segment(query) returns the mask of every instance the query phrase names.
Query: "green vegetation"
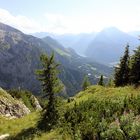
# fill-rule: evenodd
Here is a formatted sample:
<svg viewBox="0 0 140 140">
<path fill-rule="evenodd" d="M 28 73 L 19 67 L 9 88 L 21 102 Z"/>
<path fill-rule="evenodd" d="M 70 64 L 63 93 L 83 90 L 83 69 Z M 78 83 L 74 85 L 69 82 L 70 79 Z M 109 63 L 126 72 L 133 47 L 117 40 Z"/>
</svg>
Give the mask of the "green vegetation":
<svg viewBox="0 0 140 140">
<path fill-rule="evenodd" d="M 8 93 L 14 98 L 20 100 L 22 100 L 25 105 L 32 111 L 36 110 L 35 109 L 35 105 L 34 107 L 35 98 L 34 100 L 32 93 L 26 90 L 25 90 L 11 89 L 13 90 L 8 90 Z"/>
<path fill-rule="evenodd" d="M 87 76 L 85 76 L 82 84 L 82 89 L 85 90 L 91 85 L 91 84 Z"/>
<path fill-rule="evenodd" d="M 72 139 L 76 139 L 74 140 L 80 139 L 84 140 L 99 139 L 124 140 L 126 139 L 130 140 L 131 138 L 136 139 L 140 138 L 139 127 L 140 129 L 139 113 L 140 115 L 140 93 L 139 89 L 135 89 L 132 87 L 109 88 L 98 86 L 92 86 L 85 91 L 81 92 L 75 97 L 75 101 L 71 102 L 70 104 L 70 108 L 65 112 L 64 117 L 62 128 L 63 128 L 63 132 L 65 133 L 65 131 L 70 134 L 71 134 Z"/>
<path fill-rule="evenodd" d="M 59 54 L 63 56 L 71 57 L 71 55 L 70 54 L 66 52 L 61 49 L 57 48 L 55 48 L 55 51 Z"/>
<path fill-rule="evenodd" d="M 103 75 L 101 75 L 99 80 L 98 85 L 104 86 Z"/>
<path fill-rule="evenodd" d="M 45 97 L 48 97 L 48 103 L 45 109 L 46 109 L 45 112 L 43 112 L 42 118 L 39 120 L 38 127 L 41 130 L 48 130 L 52 129 L 53 126 L 57 123 L 58 119 L 58 113 L 56 108 L 56 104 L 55 93 L 60 93 L 62 89 L 62 85 L 57 75 L 58 73 L 57 67 L 58 69 L 59 64 L 56 63 L 54 59 L 54 55 L 53 53 L 50 57 L 46 55 L 42 55 L 40 58 L 40 59 L 42 63 L 43 68 L 39 70 L 36 72 L 39 77 L 39 79 L 42 83 L 43 92 L 45 93 Z"/>
<path fill-rule="evenodd" d="M 48 37 L 44 42 L 40 39 L 25 34 L 9 26 L 0 23 L 1 27 L 1 37 L 0 42 L 1 61 L 0 78 L 1 84 L 8 89 L 12 87 L 16 87 L 21 86 L 29 89 L 36 93 L 41 90 L 39 82 L 35 79 L 34 70 L 39 69 L 37 72 L 39 80 L 42 82 L 42 87 L 44 94 L 44 98 L 40 100 L 43 110 L 39 112 L 34 108 L 35 98 L 29 91 L 19 90 L 21 89 L 15 90 L 16 89 L 5 91 L 0 88 L 0 115 L 0 135 L 9 133 L 10 135 L 9 140 L 28 140 L 32 139 L 37 140 L 51 140 L 55 139 L 60 140 L 134 140 L 140 140 L 140 59 L 140 46 L 135 50 L 133 55 L 129 57 L 129 47 L 127 44 L 124 54 L 120 60 L 120 64 L 115 68 L 115 78 L 109 81 L 107 88 L 103 82 L 103 75 L 109 76 L 112 70 L 105 66 L 92 61 L 88 58 L 82 57 L 77 54 L 71 49 L 66 49 L 56 41 Z M 55 95 L 55 93 L 60 93 L 63 81 L 65 85 L 64 93 L 66 91 L 71 96 L 81 89 L 81 84 L 83 89 L 83 90 L 75 96 L 68 99 L 63 99 Z M 39 64 L 39 55 L 46 51 L 49 55 L 53 50 L 56 55 L 57 61 L 62 63 L 61 71 L 63 71 L 59 76 L 62 81 L 57 78 L 59 73 L 57 69 L 59 65 L 54 60 L 54 55 L 47 56 L 43 54 L 40 58 L 42 63 L 42 68 Z M 21 118 L 11 119 L 15 117 L 22 117 L 17 114 L 23 113 L 19 103 L 21 100 L 31 111 L 31 113 Z M 112 50 L 108 51 L 107 49 L 109 45 L 112 46 L 112 43 L 106 43 L 106 40 L 103 44 L 101 43 L 99 48 L 105 48 L 102 52 L 113 55 L 114 59 L 114 54 Z M 94 57 L 98 58 L 106 63 L 110 62 L 110 57 L 106 58 L 103 54 L 99 56 L 97 52 Z M 94 86 L 90 86 L 89 78 L 92 83 L 97 83 L 97 79 L 98 75 L 101 75 L 98 85 Z M 92 48 L 96 48 L 96 44 L 94 44 L 95 47 L 89 48 L 91 57 Z M 85 77 L 82 85 L 82 79 L 84 75 L 88 75 L 90 77 Z M 109 39 L 109 35 L 107 38 L 112 41 L 117 43 L 116 39 Z M 118 34 L 121 31 L 115 30 Z M 113 48 L 117 48 L 116 44 Z"/>
<path fill-rule="evenodd" d="M 127 45 L 124 55 L 120 60 L 120 63 L 118 67 L 116 67 L 115 71 L 115 75 L 114 80 L 115 86 L 124 86 L 130 84 L 137 86 L 139 86 L 140 84 L 140 45 L 135 51 L 134 49 L 134 53 L 130 58 L 129 55 L 129 46 Z"/>
<path fill-rule="evenodd" d="M 135 50 L 133 55 L 132 55 L 131 60 L 130 63 L 131 61 L 130 66 L 130 83 L 133 84 L 139 85 L 140 83 L 140 45 L 137 49 L 138 50 Z"/>
<path fill-rule="evenodd" d="M 114 79 L 115 86 L 124 86 L 128 84 L 129 80 L 129 45 L 127 45 L 125 49 L 124 55 L 120 60 L 120 62 L 119 67 L 118 65 L 115 69 L 115 81 Z"/>
<path fill-rule="evenodd" d="M 114 81 L 111 77 L 108 81 L 107 85 L 105 86 L 110 87 L 114 87 Z"/>
<path fill-rule="evenodd" d="M 19 119 L 10 120 L 3 117 L 0 118 L 0 134 L 9 133 L 10 135 L 9 140 L 17 140 L 21 139 L 28 140 L 30 139 L 35 140 L 51 139 L 66 140 L 102 140 L 106 139 L 113 140 L 136 140 L 140 139 L 140 88 L 138 87 L 140 83 L 140 74 L 139 70 L 140 62 L 140 46 L 129 60 L 129 46 L 127 46 L 124 55 L 120 61 L 119 67 L 116 68 L 115 73 L 115 78 L 114 82 L 116 87 L 112 87 L 112 81 L 109 82 L 111 86 L 105 87 L 103 81 L 103 75 L 101 75 L 98 85 L 94 86 L 90 86 L 90 82 L 86 76 L 83 82 L 83 90 L 74 97 L 67 100 L 63 99 L 54 95 L 61 92 L 63 86 L 61 82 L 58 77 L 58 68 L 59 64 L 56 63 L 54 59 L 54 53 L 50 56 L 44 55 L 41 56 L 40 59 L 42 63 L 42 68 L 36 71 L 38 78 L 42 83 L 42 88 L 46 101 L 44 105 L 44 110 L 41 112 L 33 112 L 29 115 Z M 29 91 L 15 90 L 10 90 L 9 93 L 15 98 L 23 101 L 27 107 L 33 110 L 33 104 L 32 95 Z M 0 88 L 0 95 L 10 97 L 6 94 Z M 131 84 L 130 83 L 138 86 L 127 86 L 125 85 Z M 135 77 L 136 70 L 138 70 Z M 20 124 L 20 127 L 16 127 Z"/>
<path fill-rule="evenodd" d="M 40 113 L 38 112 L 34 112 L 26 116 L 19 119 L 10 119 L 0 116 L 0 135 L 7 133 L 8 133 L 13 136 L 18 134 L 19 133 L 24 129 L 27 129 L 31 127 L 34 127 L 36 123 L 40 116 Z"/>
<path fill-rule="evenodd" d="M 1 88 L 0 89 L 0 98 L 4 97 L 12 101 L 13 99 L 6 91 Z"/>
<path fill-rule="evenodd" d="M 135 89 L 134 87 L 130 86 L 114 88 L 112 87 L 94 86 L 90 86 L 88 89 L 77 94 L 71 101 L 67 103 L 66 100 L 59 99 L 57 103 L 59 112 L 59 121 L 52 130 L 45 133 L 43 132 L 35 134 L 33 139 L 36 140 L 50 139 L 67 140 L 84 140 L 99 139 L 122 140 L 136 140 L 140 138 L 140 132 L 139 134 L 140 124 L 140 88 Z M 24 117 L 20 119 L 10 120 L 3 118 L 0 119 L 0 133 L 3 134 L 9 132 L 12 136 L 16 136 L 15 139 L 22 134 L 22 137 L 24 137 L 28 131 L 29 134 L 30 127 L 36 129 L 37 122 L 41 117 L 39 112 L 34 112 L 29 115 Z M 30 138 L 25 137 L 28 139 Z"/>
</svg>

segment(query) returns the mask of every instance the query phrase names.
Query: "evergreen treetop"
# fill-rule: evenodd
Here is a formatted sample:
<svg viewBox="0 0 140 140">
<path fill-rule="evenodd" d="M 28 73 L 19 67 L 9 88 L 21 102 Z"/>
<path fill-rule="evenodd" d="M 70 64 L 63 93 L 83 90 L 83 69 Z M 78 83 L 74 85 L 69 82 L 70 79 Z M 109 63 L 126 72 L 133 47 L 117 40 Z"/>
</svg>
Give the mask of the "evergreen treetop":
<svg viewBox="0 0 140 140">
<path fill-rule="evenodd" d="M 134 54 L 132 55 L 131 59 L 130 63 L 131 61 L 130 66 L 130 83 L 133 84 L 139 85 L 140 83 L 140 46 L 136 49 L 138 50 L 134 50 Z"/>
<path fill-rule="evenodd" d="M 120 60 L 120 64 L 116 67 L 115 68 L 115 75 L 114 80 L 115 86 L 124 86 L 128 84 L 129 80 L 129 45 L 127 45 L 125 49 L 124 55 L 123 56 Z"/>
<path fill-rule="evenodd" d="M 99 80 L 98 85 L 104 86 L 103 77 L 103 75 L 101 75 Z"/>
</svg>

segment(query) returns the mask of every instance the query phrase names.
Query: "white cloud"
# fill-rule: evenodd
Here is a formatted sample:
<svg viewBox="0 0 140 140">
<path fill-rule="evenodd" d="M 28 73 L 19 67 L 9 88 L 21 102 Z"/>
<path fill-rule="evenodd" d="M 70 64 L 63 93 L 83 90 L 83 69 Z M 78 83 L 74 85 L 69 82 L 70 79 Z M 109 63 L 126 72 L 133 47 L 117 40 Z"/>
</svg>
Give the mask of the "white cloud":
<svg viewBox="0 0 140 140">
<path fill-rule="evenodd" d="M 140 30 L 140 16 L 138 15 L 133 14 L 129 13 L 121 13 L 123 14 L 115 13 L 104 13 L 100 12 L 96 13 L 92 13 L 83 15 L 75 16 L 77 15 L 71 16 L 65 16 L 61 14 L 51 13 L 47 13 L 43 15 L 40 15 L 40 20 L 38 19 L 32 19 L 22 15 L 14 15 L 12 14 L 8 11 L 4 9 L 0 9 L 0 22 L 10 25 L 26 33 L 42 32 L 46 32 L 63 33 L 77 33 L 86 32 L 99 31 L 106 27 L 113 26 L 115 26 L 119 28 L 124 31 L 136 30 Z"/>
<path fill-rule="evenodd" d="M 68 28 L 66 23 L 64 22 L 68 19 L 62 15 L 58 14 L 47 13 L 43 16 L 45 16 L 45 19 L 44 20 L 46 24 L 47 22 L 47 26 L 48 32 L 62 33 L 67 32 L 68 29 L 66 28 Z"/>
<path fill-rule="evenodd" d="M 93 30 L 93 26 L 91 22 L 90 24 L 88 19 L 87 21 L 87 17 L 81 17 L 77 16 L 79 17 L 66 16 L 58 14 L 46 13 L 48 14 L 45 14 L 46 21 L 48 25 L 48 30 L 49 32 L 62 33 L 73 33 L 88 32 L 92 32 Z"/>
<path fill-rule="evenodd" d="M 0 9 L 0 22 L 7 24 L 19 29 L 20 30 L 26 33 L 30 33 L 40 31 L 42 30 L 41 26 L 37 22 L 32 19 L 30 19 L 24 16 L 20 15 L 15 16 L 11 14 L 6 10 L 4 9 Z"/>
<path fill-rule="evenodd" d="M 88 15 L 77 16 L 65 16 L 58 14 L 51 14 L 47 13 L 46 15 L 45 13 L 46 20 L 48 24 L 48 30 L 49 32 L 66 33 L 75 33 L 86 32 L 99 31 L 106 27 L 113 26 L 115 26 L 119 28 L 124 31 L 136 30 L 137 28 L 137 31 L 140 24 L 140 22 L 136 16 L 128 14 L 129 15 L 125 14 L 122 13 L 121 15 L 116 13 L 105 14 L 101 13 L 96 13 Z"/>
<path fill-rule="evenodd" d="M 95 31 L 99 31 L 106 27 L 113 26 L 114 26 L 126 32 L 136 30 L 140 30 L 140 15 L 136 14 L 131 11 L 129 12 L 125 12 L 121 13 L 115 12 L 104 13 L 101 11 L 97 13 L 92 13 L 83 15 L 75 16 L 77 15 L 71 16 L 66 16 L 58 14 L 48 14 L 48 13 L 45 15 L 46 19 L 50 26 L 49 27 L 49 28 L 52 32 L 71 33 L 90 32 Z"/>
</svg>

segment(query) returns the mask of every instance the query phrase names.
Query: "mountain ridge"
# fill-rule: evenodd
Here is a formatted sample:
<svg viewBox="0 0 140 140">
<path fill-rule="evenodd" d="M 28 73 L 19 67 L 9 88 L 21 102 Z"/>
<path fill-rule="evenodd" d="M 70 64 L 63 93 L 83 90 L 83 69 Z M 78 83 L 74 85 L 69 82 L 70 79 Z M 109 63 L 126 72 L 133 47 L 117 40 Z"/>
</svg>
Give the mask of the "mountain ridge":
<svg viewBox="0 0 140 140">
<path fill-rule="evenodd" d="M 137 36 L 139 32 L 129 32 L 131 33 L 124 32 L 117 28 L 112 26 L 113 27 L 109 27 L 105 28 L 99 32 L 94 33 L 89 33 L 85 34 L 83 33 L 75 35 L 76 34 L 66 34 L 60 35 L 50 34 L 51 38 L 52 37 L 61 43 L 65 48 L 69 48 L 69 47 L 75 50 L 79 55 L 84 56 L 90 57 L 90 58 L 99 63 L 107 65 L 110 65 L 110 63 L 118 62 L 119 59 L 123 52 L 126 45 L 129 44 L 130 46 L 130 53 L 140 44 L 138 36 Z M 48 34 L 49 36 L 49 33 L 45 33 Z M 101 59 L 100 57 L 101 55 Z"/>
<path fill-rule="evenodd" d="M 136 48 L 139 44 L 140 43 L 138 39 L 126 33 L 121 31 L 116 28 L 107 28 L 109 29 L 105 29 L 98 33 L 94 39 L 93 40 L 88 47 L 86 51 L 86 55 L 87 55 L 98 62 L 105 64 L 107 64 L 115 62 L 119 60 L 124 51 L 125 46 L 128 44 L 129 44 L 130 48 L 130 52 Z"/>
<path fill-rule="evenodd" d="M 4 30 L 4 32 L 1 28 L 2 35 L 1 33 L 0 42 L 0 76 L 1 74 L 0 81 L 0 85 L 4 88 L 17 88 L 19 87 L 24 89 L 24 88 L 36 93 L 40 92 L 40 84 L 35 74 L 34 73 L 35 70 L 41 68 L 41 67 L 39 58 L 42 53 L 52 54 L 50 53 L 55 52 L 55 58 L 57 62 L 62 64 L 61 69 L 60 78 L 65 85 L 65 88 L 68 94 L 71 96 L 81 89 L 81 86 L 84 75 L 91 74 L 91 79 L 93 83 L 96 83 L 97 79 L 96 80 L 95 74 L 99 75 L 103 72 L 105 75 L 109 75 L 111 71 L 111 69 L 103 65 L 95 63 L 92 61 L 84 58 L 75 53 L 74 51 L 70 49 L 65 49 L 62 45 L 59 51 L 54 50 L 58 47 L 52 45 L 56 44 L 56 42 L 44 42 L 43 40 L 30 35 L 27 35 L 21 32 L 16 31 L 18 30 L 11 29 L 11 33 L 9 30 Z M 93 68 L 95 64 L 96 70 L 93 71 L 92 66 Z M 63 52 L 68 55 L 69 56 L 65 55 L 60 54 Z M 69 57 L 70 54 L 71 57 Z M 89 66 L 86 65 L 89 64 Z"/>
</svg>

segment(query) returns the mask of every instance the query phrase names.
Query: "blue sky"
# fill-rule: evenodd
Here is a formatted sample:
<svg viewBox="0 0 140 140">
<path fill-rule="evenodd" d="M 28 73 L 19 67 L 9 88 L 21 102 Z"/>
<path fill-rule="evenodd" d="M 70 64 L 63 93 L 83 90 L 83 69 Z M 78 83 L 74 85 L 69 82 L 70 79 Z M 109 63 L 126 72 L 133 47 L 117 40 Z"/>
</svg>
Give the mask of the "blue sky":
<svg viewBox="0 0 140 140">
<path fill-rule="evenodd" d="M 0 0 L 0 22 L 3 22 L 19 29 L 26 33 L 41 32 L 69 33 L 92 32 L 96 32 L 101 30 L 106 27 L 115 26 L 124 31 L 140 30 L 140 0 Z"/>
</svg>

